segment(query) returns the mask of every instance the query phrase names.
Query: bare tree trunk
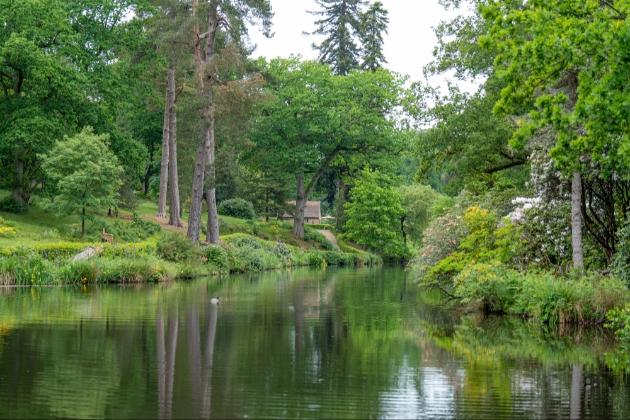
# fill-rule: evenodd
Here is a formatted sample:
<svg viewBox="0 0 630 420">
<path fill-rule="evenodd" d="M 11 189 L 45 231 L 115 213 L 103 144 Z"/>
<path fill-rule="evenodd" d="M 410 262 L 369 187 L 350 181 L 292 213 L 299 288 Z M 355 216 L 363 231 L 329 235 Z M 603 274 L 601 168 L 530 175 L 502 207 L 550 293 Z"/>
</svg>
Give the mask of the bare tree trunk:
<svg viewBox="0 0 630 420">
<path fill-rule="evenodd" d="M 208 131 L 209 145 L 207 152 L 207 166 L 206 170 L 208 175 L 207 180 L 210 186 L 206 191 L 206 199 L 208 210 L 207 230 L 206 241 L 212 244 L 218 244 L 220 239 L 219 234 L 218 213 L 216 200 L 215 171 L 215 155 L 214 122 L 212 117 L 210 121 L 211 126 Z M 212 107 L 212 103 L 208 106 Z"/>
<path fill-rule="evenodd" d="M 160 182 L 158 202 L 158 209 L 157 216 L 160 217 L 166 218 L 166 201 L 168 180 L 169 148 L 170 121 L 169 121 L 172 105 L 172 98 L 174 98 L 174 68 L 168 68 L 167 73 L 167 83 L 166 102 L 164 114 L 163 133 L 162 154 L 161 165 Z M 173 84 L 170 83 L 173 78 Z"/>
<path fill-rule="evenodd" d="M 203 36 L 199 35 L 198 25 L 195 25 L 194 32 L 198 41 L 195 45 L 195 59 L 196 67 L 195 71 L 197 84 L 198 94 L 207 101 L 201 116 L 202 123 L 205 127 L 205 141 L 197 147 L 195 166 L 193 178 L 193 188 L 191 196 L 191 209 L 189 217 L 188 238 L 195 243 L 199 241 L 199 232 L 201 221 L 204 178 L 208 156 L 214 153 L 214 116 L 212 110 L 213 81 L 212 76 L 213 70 L 210 66 L 214 56 L 216 32 L 219 19 L 217 11 L 218 5 L 218 0 L 211 0 L 209 4 L 208 23 L 208 31 Z M 201 45 L 202 38 L 206 40 L 205 54 L 202 60 Z M 196 14 L 198 0 L 193 0 L 193 8 Z M 210 204 L 214 197 L 208 199 L 209 214 L 212 211 Z M 213 210 L 216 214 L 216 202 Z M 217 238 L 218 236 L 218 221 L 217 223 Z"/>
<path fill-rule="evenodd" d="M 571 213 L 572 237 L 573 263 L 574 268 L 580 268 L 583 273 L 584 269 L 584 265 L 582 241 L 582 225 L 581 210 L 582 188 L 581 174 L 577 171 L 573 171 L 571 204 L 572 208 Z"/>
<path fill-rule="evenodd" d="M 15 174 L 17 182 L 17 185 L 13 187 L 11 196 L 15 200 L 19 202 L 25 202 L 21 186 L 22 186 L 24 169 L 24 161 L 20 157 L 20 152 L 17 146 L 14 150 L 14 158 Z"/>
<path fill-rule="evenodd" d="M 304 174 L 300 174 L 297 178 L 297 187 L 296 206 L 294 218 L 294 223 L 293 234 L 298 237 L 302 239 L 304 238 L 304 213 L 307 201 L 307 197 L 305 193 L 304 178 Z"/>
<path fill-rule="evenodd" d="M 197 147 L 191 196 L 191 205 L 189 214 L 187 236 L 193 243 L 198 243 L 199 241 L 201 216 L 202 210 L 203 183 L 204 179 L 205 153 L 205 146 L 202 144 Z"/>
<path fill-rule="evenodd" d="M 169 141 L 169 178 L 170 192 L 169 215 L 169 225 L 180 227 L 182 226 L 180 218 L 180 205 L 178 181 L 177 149 L 176 142 L 176 130 L 177 126 L 176 109 L 175 82 L 174 71 L 171 73 L 169 68 L 169 86 L 173 86 L 169 90 L 171 107 L 169 111 L 169 131 L 168 135 Z"/>
</svg>

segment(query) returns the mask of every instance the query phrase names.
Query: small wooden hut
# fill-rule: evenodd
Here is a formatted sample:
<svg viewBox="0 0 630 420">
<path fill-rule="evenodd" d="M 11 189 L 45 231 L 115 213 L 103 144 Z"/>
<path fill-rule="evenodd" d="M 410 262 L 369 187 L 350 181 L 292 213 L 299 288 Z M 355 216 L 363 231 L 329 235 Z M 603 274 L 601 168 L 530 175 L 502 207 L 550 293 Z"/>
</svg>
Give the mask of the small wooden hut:
<svg viewBox="0 0 630 420">
<path fill-rule="evenodd" d="M 304 222 L 307 224 L 321 224 L 322 217 L 321 216 L 321 205 L 320 201 L 307 201 L 304 211 Z M 287 212 L 282 215 L 282 219 L 285 221 L 294 222 L 294 215 Z M 293 206 L 297 205 L 295 201 L 290 201 L 286 203 Z"/>
</svg>

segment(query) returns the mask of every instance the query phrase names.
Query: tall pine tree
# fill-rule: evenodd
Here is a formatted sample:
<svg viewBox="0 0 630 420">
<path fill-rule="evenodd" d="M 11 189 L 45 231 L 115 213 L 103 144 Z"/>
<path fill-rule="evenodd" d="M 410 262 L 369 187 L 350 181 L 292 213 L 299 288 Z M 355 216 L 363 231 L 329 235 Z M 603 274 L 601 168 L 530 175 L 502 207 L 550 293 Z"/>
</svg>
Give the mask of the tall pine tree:
<svg viewBox="0 0 630 420">
<path fill-rule="evenodd" d="M 317 28 L 309 35 L 322 35 L 327 36 L 321 44 L 312 44 L 312 48 L 319 51 L 318 61 L 330 65 L 336 75 L 346 75 L 353 69 L 359 68 L 360 49 L 358 44 L 360 31 L 361 6 L 365 3 L 361 0 L 315 0 L 322 10 L 309 12 L 322 18 L 315 22 Z"/>
<path fill-rule="evenodd" d="M 389 21 L 388 12 L 380 1 L 376 1 L 375 3 L 371 4 L 367 11 L 360 15 L 360 36 L 362 44 L 362 58 L 361 69 L 374 71 L 387 63 L 382 51 L 383 43 L 383 33 L 387 34 L 387 28 Z"/>
</svg>

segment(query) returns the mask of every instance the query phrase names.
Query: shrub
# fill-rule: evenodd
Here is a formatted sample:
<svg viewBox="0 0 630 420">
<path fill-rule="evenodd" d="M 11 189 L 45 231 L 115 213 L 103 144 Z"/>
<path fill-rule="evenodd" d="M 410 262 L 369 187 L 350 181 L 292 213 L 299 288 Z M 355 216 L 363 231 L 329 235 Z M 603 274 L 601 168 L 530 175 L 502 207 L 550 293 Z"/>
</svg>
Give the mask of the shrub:
<svg viewBox="0 0 630 420">
<path fill-rule="evenodd" d="M 16 214 L 20 214 L 28 212 L 29 208 L 28 204 L 16 200 L 11 197 L 12 196 L 8 196 L 1 200 L 0 201 L 0 211 L 3 211 Z"/>
<path fill-rule="evenodd" d="M 221 271 L 225 271 L 229 270 L 229 261 L 227 251 L 220 246 L 214 245 L 210 245 L 203 248 L 202 249 L 205 258 L 207 263 L 215 266 Z"/>
<path fill-rule="evenodd" d="M 135 242 L 139 240 L 143 240 L 157 233 L 161 232 L 161 226 L 153 220 L 143 220 L 137 213 L 133 213 L 131 222 L 124 222 L 120 220 L 115 221 L 112 227 L 106 227 L 107 231 L 113 233 L 117 237 L 129 242 Z"/>
<path fill-rule="evenodd" d="M 551 272 L 541 271 L 531 271 L 525 274 L 509 268 L 497 261 L 489 263 L 480 263 L 470 264 L 455 277 L 453 292 L 456 297 L 462 298 L 462 302 L 474 309 L 481 309 L 491 312 L 503 312 L 531 317 L 542 323 L 557 324 L 568 324 L 582 322 L 600 322 L 604 320 L 608 311 L 628 301 L 628 293 L 622 282 L 615 278 L 601 278 L 594 274 L 583 276 L 573 275 L 558 277 Z"/>
<path fill-rule="evenodd" d="M 630 286 L 630 224 L 627 224 L 617 231 L 617 237 L 618 240 L 617 249 L 613 262 L 613 273 L 622 279 L 629 288 Z"/>
<path fill-rule="evenodd" d="M 604 326 L 613 330 L 616 336 L 620 341 L 626 350 L 630 345 L 630 305 L 626 304 L 623 308 L 616 307 L 607 312 L 607 316 L 608 322 Z"/>
<path fill-rule="evenodd" d="M 323 256 L 319 253 L 313 252 L 309 254 L 309 265 L 319 267 L 325 268 L 327 266 L 327 262 Z"/>
<path fill-rule="evenodd" d="M 195 257 L 200 256 L 199 248 L 182 235 L 177 233 L 170 233 L 164 236 L 157 242 L 157 251 L 160 256 L 166 260 L 173 262 L 181 262 L 194 259 Z"/>
<path fill-rule="evenodd" d="M 232 198 L 234 199 L 225 200 L 221 202 L 218 206 L 217 210 L 219 214 L 243 219 L 250 219 L 250 220 L 255 218 L 255 212 L 252 203 L 246 200 L 239 198 Z"/>
<path fill-rule="evenodd" d="M 166 269 L 163 263 L 156 259 L 150 257 L 141 259 L 131 258 L 114 258 L 101 258 L 95 261 L 100 273 L 100 281 L 111 283 L 126 283 L 151 282 L 169 280 L 171 276 Z"/>
</svg>

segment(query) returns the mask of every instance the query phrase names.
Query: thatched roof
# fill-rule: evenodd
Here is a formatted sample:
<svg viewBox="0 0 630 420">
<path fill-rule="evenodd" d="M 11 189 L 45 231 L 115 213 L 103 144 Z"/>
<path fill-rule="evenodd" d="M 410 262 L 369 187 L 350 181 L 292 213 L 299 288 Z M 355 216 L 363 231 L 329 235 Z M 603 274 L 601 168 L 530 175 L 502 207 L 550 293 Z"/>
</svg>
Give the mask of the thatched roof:
<svg viewBox="0 0 630 420">
<path fill-rule="evenodd" d="M 304 218 L 309 219 L 321 219 L 321 208 L 320 201 L 307 201 L 306 206 L 304 210 Z M 285 212 L 282 218 L 293 218 L 295 215 Z M 294 206 L 296 205 L 296 201 L 288 201 L 287 204 Z"/>
</svg>

